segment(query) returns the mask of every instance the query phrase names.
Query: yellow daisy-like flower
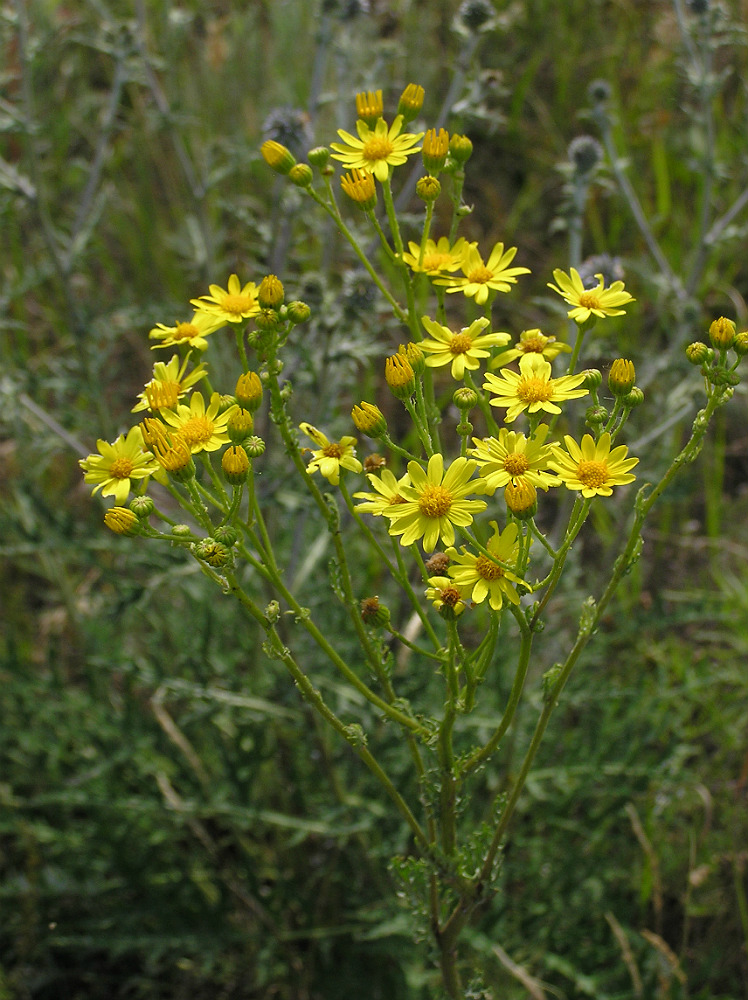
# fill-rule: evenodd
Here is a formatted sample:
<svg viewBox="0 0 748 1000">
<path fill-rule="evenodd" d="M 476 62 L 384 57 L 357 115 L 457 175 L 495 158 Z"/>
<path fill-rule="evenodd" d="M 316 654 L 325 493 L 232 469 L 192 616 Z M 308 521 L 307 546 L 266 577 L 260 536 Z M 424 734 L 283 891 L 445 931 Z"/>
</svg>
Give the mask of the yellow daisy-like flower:
<svg viewBox="0 0 748 1000">
<path fill-rule="evenodd" d="M 430 600 L 437 611 L 441 611 L 445 608 L 450 609 L 456 618 L 465 610 L 467 591 L 459 586 L 449 577 L 435 576 L 428 578 L 428 586 L 425 592 L 426 597 Z"/>
<path fill-rule="evenodd" d="M 566 452 L 558 444 L 554 448 L 554 456 L 549 464 L 559 475 L 564 484 L 572 491 L 581 491 L 583 497 L 590 498 L 597 495 L 608 496 L 612 495 L 612 487 L 629 483 L 635 480 L 635 476 L 628 471 L 638 463 L 639 458 L 626 458 L 629 449 L 623 445 L 610 449 L 611 439 L 610 434 L 605 432 L 596 443 L 591 435 L 585 434 L 580 445 L 569 435 L 564 436 Z"/>
<path fill-rule="evenodd" d="M 160 341 L 159 343 L 152 345 L 151 349 L 180 346 L 186 345 L 192 348 L 202 351 L 206 350 L 208 345 L 206 337 L 226 325 L 226 321 L 222 318 L 205 312 L 196 312 L 188 322 L 176 322 L 172 328 L 160 323 L 149 331 L 149 338 Z"/>
<path fill-rule="evenodd" d="M 361 499 L 367 502 L 355 506 L 357 511 L 370 513 L 376 516 L 384 514 L 391 506 L 406 502 L 401 492 L 402 487 L 410 486 L 410 477 L 407 472 L 398 480 L 391 471 L 385 468 L 379 475 L 368 474 L 367 478 L 377 493 L 358 492 L 353 494 L 355 499 Z"/>
<path fill-rule="evenodd" d="M 427 238 L 422 257 L 420 244 L 410 240 L 408 244 L 409 252 L 402 253 L 402 258 L 414 272 L 423 272 L 430 276 L 439 276 L 447 272 L 456 271 L 461 265 L 464 253 L 469 246 L 477 246 L 477 243 L 469 244 L 462 236 L 451 246 L 448 237 L 444 236 L 435 241 Z"/>
<path fill-rule="evenodd" d="M 535 487 L 547 491 L 549 487 L 560 485 L 560 481 L 556 475 L 547 471 L 554 453 L 552 447 L 544 444 L 550 427 L 541 423 L 530 438 L 521 433 L 501 428 L 498 438 L 490 437 L 484 439 L 472 438 L 475 446 L 467 452 L 479 461 L 479 472 L 487 484 L 486 492 L 492 494 L 496 490 L 504 487 L 511 481 L 523 480 Z"/>
<path fill-rule="evenodd" d="M 508 407 L 504 422 L 513 422 L 519 414 L 526 410 L 531 414 L 542 410 L 551 413 L 561 412 L 557 403 L 586 395 L 589 390 L 577 388 L 585 381 L 585 374 L 563 376 L 555 379 L 551 378 L 551 365 L 540 355 L 533 353 L 521 357 L 519 373 L 503 368 L 501 376 L 486 373 L 483 388 L 494 394 L 489 405 Z"/>
<path fill-rule="evenodd" d="M 133 407 L 131 412 L 137 412 L 147 409 L 154 411 L 165 409 L 175 409 L 180 398 L 207 373 L 207 368 L 202 362 L 186 376 L 187 357 L 181 364 L 178 355 L 173 355 L 168 363 L 156 362 L 153 369 L 153 379 L 147 383 L 143 392 L 138 395 L 139 402 Z"/>
<path fill-rule="evenodd" d="M 206 451 L 216 451 L 230 440 L 227 428 L 229 418 L 238 408 L 235 404 L 220 413 L 221 399 L 219 393 L 213 393 L 207 409 L 201 392 L 194 392 L 190 398 L 189 405 L 179 404 L 175 410 L 163 410 L 160 415 L 165 423 L 172 427 L 189 448 L 191 454 Z"/>
<path fill-rule="evenodd" d="M 554 270 L 553 275 L 557 285 L 548 282 L 548 287 L 562 296 L 567 303 L 573 307 L 566 315 L 580 325 L 584 323 L 593 315 L 599 318 L 622 315 L 626 312 L 619 307 L 636 300 L 624 289 L 624 283 L 618 279 L 609 288 L 605 288 L 603 274 L 595 274 L 599 285 L 590 289 L 586 289 L 577 270 L 571 267 L 569 275 L 559 269 Z"/>
<path fill-rule="evenodd" d="M 435 284 L 446 286 L 447 293 L 463 292 L 465 296 L 474 298 L 477 304 L 482 305 L 487 301 L 490 291 L 508 292 L 520 274 L 530 273 L 528 267 L 509 267 L 516 254 L 518 248 L 512 247 L 505 251 L 503 243 L 496 243 L 487 260 L 484 262 L 477 248 L 477 244 L 470 244 L 466 250 L 461 263 L 462 277 L 448 277 L 436 280 Z"/>
<path fill-rule="evenodd" d="M 146 479 L 157 471 L 159 467 L 152 455 L 144 450 L 141 428 L 137 425 L 129 429 L 126 436 L 121 434 L 112 444 L 100 439 L 97 442 L 98 455 L 92 454 L 78 461 L 84 472 L 84 481 L 89 484 L 95 484 L 93 494 L 101 490 L 102 496 L 114 496 L 116 506 L 123 506 L 130 492 L 132 480 Z"/>
<path fill-rule="evenodd" d="M 490 364 L 491 369 L 502 367 L 523 356 L 532 353 L 540 355 L 550 362 L 554 360 L 561 352 L 571 352 L 571 347 L 552 336 L 545 336 L 538 328 L 521 331 L 520 337 L 515 345 L 497 355 Z"/>
<path fill-rule="evenodd" d="M 258 299 L 258 289 L 255 283 L 249 282 L 242 286 L 237 275 L 233 273 L 228 280 L 227 290 L 215 284 L 209 285 L 210 294 L 191 300 L 190 304 L 194 306 L 199 313 L 206 313 L 214 317 L 220 317 L 223 323 L 237 323 L 256 315 L 260 310 Z"/>
<path fill-rule="evenodd" d="M 466 370 L 476 370 L 480 364 L 480 359 L 490 357 L 490 352 L 487 347 L 506 344 L 510 339 L 510 334 L 499 332 L 481 335 L 481 331 L 490 325 L 487 318 L 476 319 L 470 326 L 457 333 L 425 316 L 421 318 L 423 325 L 433 338 L 420 341 L 418 346 L 429 355 L 426 359 L 426 365 L 430 367 L 440 367 L 451 363 L 451 374 L 454 379 L 463 379 Z"/>
<path fill-rule="evenodd" d="M 337 442 L 331 442 L 324 434 L 311 424 L 303 422 L 298 427 L 319 447 L 315 450 L 307 449 L 311 451 L 312 458 L 307 467 L 307 472 L 319 471 L 333 485 L 339 485 L 341 467 L 355 473 L 362 472 L 362 464 L 355 456 L 356 437 L 344 436 Z"/>
<path fill-rule="evenodd" d="M 465 499 L 469 494 L 484 493 L 484 479 L 471 479 L 478 462 L 463 457 L 457 458 L 445 472 L 443 456 L 438 453 L 430 458 L 425 472 L 415 460 L 408 464 L 411 485 L 401 487 L 400 492 L 406 502 L 390 506 L 383 512 L 391 521 L 389 534 L 400 537 L 401 544 L 407 546 L 422 538 L 424 551 L 433 551 L 440 538 L 447 546 L 455 543 L 454 525 L 464 527 L 472 523 L 473 515 L 485 509 L 485 501 Z"/>
<path fill-rule="evenodd" d="M 519 547 L 517 523 L 510 522 L 500 534 L 496 521 L 490 521 L 493 533 L 486 545 L 487 551 L 497 560 L 505 565 L 500 565 L 483 553 L 476 556 L 463 548 L 461 553 L 451 547 L 446 552 L 452 562 L 448 571 L 450 576 L 459 587 L 469 591 L 472 587 L 471 600 L 477 604 L 481 603 L 488 597 L 491 608 L 496 611 L 502 609 L 504 597 L 517 606 L 520 600 L 515 585 L 531 588 L 506 566 L 515 566 Z"/>
<path fill-rule="evenodd" d="M 422 137 L 424 133 L 401 133 L 404 118 L 398 114 L 389 128 L 383 118 L 378 119 L 373 129 L 360 119 L 356 123 L 358 138 L 343 129 L 337 131 L 346 144 L 332 143 L 331 147 L 334 151 L 332 158 L 342 162 L 346 169 L 358 169 L 370 171 L 381 184 L 388 180 L 391 167 L 401 165 L 407 161 L 407 157 L 420 151 L 421 147 L 415 145 Z"/>
</svg>

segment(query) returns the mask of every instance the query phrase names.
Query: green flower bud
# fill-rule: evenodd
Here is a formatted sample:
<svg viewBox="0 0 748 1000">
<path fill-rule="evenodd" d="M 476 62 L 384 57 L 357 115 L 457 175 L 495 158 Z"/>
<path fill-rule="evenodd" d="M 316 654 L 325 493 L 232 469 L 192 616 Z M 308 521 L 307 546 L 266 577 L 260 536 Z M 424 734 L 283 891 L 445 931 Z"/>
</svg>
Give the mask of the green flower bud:
<svg viewBox="0 0 748 1000">
<path fill-rule="evenodd" d="M 286 315 L 289 321 L 295 325 L 306 322 L 309 318 L 311 314 L 311 309 L 306 303 L 299 301 L 293 301 L 287 305 Z"/>
<path fill-rule="evenodd" d="M 145 520 L 153 514 L 155 507 L 154 500 L 149 496 L 145 495 L 133 498 L 129 505 L 129 509 L 140 519 Z"/>
<path fill-rule="evenodd" d="M 288 174 L 289 180 L 296 186 L 302 188 L 307 188 L 311 186 L 313 178 L 313 174 L 311 169 L 308 164 L 302 163 L 297 163 L 291 169 Z"/>
</svg>

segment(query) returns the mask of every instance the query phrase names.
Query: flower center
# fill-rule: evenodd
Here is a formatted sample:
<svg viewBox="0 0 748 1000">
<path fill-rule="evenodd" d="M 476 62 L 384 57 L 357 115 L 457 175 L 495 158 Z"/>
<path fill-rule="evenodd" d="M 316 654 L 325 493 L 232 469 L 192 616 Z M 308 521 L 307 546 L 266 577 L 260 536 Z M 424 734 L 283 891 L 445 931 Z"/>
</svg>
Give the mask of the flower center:
<svg viewBox="0 0 748 1000">
<path fill-rule="evenodd" d="M 156 410 L 164 408 L 173 409 L 176 407 L 179 395 L 180 387 L 180 383 L 173 381 L 156 381 L 149 384 L 145 387 L 145 396 L 150 408 Z"/>
<path fill-rule="evenodd" d="M 529 463 L 524 453 L 513 453 L 506 456 L 504 463 L 504 469 L 512 476 L 517 476 L 521 475 L 527 471 L 529 467 Z"/>
<path fill-rule="evenodd" d="M 179 429 L 179 433 L 190 449 L 195 445 L 207 443 L 212 436 L 214 431 L 214 423 L 205 416 L 194 416 L 186 421 Z"/>
<path fill-rule="evenodd" d="M 222 309 L 226 312 L 241 316 L 242 314 L 251 310 L 254 304 L 254 300 L 251 296 L 244 294 L 227 294 L 222 300 L 220 304 Z"/>
<path fill-rule="evenodd" d="M 469 282 L 483 284 L 489 281 L 493 278 L 493 272 L 485 267 L 483 266 L 479 266 L 469 273 L 467 276 Z"/>
<path fill-rule="evenodd" d="M 427 517 L 438 518 L 448 513 L 451 507 L 453 500 L 451 493 L 444 486 L 431 484 L 425 487 L 418 502 L 420 512 Z"/>
<path fill-rule="evenodd" d="M 522 340 L 518 346 L 523 353 L 535 353 L 542 354 L 546 343 L 549 338 L 533 337 Z"/>
<path fill-rule="evenodd" d="M 129 477 L 134 467 L 133 463 L 129 458 L 123 457 L 117 457 L 112 463 L 109 469 L 110 477 L 120 479 L 125 479 Z"/>
<path fill-rule="evenodd" d="M 454 587 L 446 587 L 441 592 L 441 599 L 443 603 L 449 607 L 454 608 L 461 602 L 461 596 L 459 590 Z"/>
<path fill-rule="evenodd" d="M 587 487 L 597 488 L 605 484 L 608 480 L 608 470 L 606 462 L 590 461 L 579 461 L 577 472 L 580 482 Z"/>
<path fill-rule="evenodd" d="M 195 325 L 191 323 L 177 323 L 173 336 L 175 340 L 188 339 L 199 336 L 199 331 Z"/>
<path fill-rule="evenodd" d="M 339 443 L 331 443 L 322 449 L 322 452 L 325 457 L 331 457 L 337 459 L 343 458 L 343 450 Z"/>
<path fill-rule="evenodd" d="M 553 387 L 549 381 L 536 377 L 528 377 L 520 380 L 516 390 L 517 396 L 523 403 L 531 403 L 551 400 L 553 393 Z"/>
<path fill-rule="evenodd" d="M 451 262 L 451 254 L 435 252 L 433 253 L 424 255 L 422 266 L 424 270 L 439 270 L 447 267 Z"/>
<path fill-rule="evenodd" d="M 492 581 L 500 578 L 505 575 L 503 568 L 492 561 L 486 555 L 481 555 L 476 559 L 475 570 L 484 580 Z"/>
<path fill-rule="evenodd" d="M 472 340 L 469 335 L 462 333 L 453 336 L 450 342 L 449 348 L 452 355 L 464 354 L 468 353 L 472 346 Z"/>
<path fill-rule="evenodd" d="M 579 295 L 579 305 L 584 308 L 592 310 L 601 308 L 599 297 L 595 294 L 591 292 L 585 292 Z"/>
<path fill-rule="evenodd" d="M 388 138 L 375 137 L 368 140 L 363 147 L 362 154 L 363 158 L 370 161 L 377 160 L 386 160 L 389 155 L 393 152 L 393 147 Z"/>
</svg>

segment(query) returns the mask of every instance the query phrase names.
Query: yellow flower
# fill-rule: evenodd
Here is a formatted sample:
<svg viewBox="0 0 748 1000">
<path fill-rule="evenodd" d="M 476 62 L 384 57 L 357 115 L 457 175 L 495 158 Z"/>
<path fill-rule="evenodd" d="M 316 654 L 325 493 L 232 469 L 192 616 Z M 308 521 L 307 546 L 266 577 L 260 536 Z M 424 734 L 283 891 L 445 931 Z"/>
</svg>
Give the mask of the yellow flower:
<svg viewBox="0 0 748 1000">
<path fill-rule="evenodd" d="M 467 593 L 464 588 L 460 588 L 451 578 L 442 576 L 428 577 L 428 586 L 425 592 L 426 597 L 432 602 L 435 609 L 440 612 L 444 609 L 450 609 L 455 616 L 459 616 L 465 610 Z"/>
<path fill-rule="evenodd" d="M 512 521 L 499 534 L 497 522 L 490 521 L 493 533 L 485 548 L 498 562 L 481 553 L 477 556 L 462 549 L 462 553 L 451 547 L 446 552 L 450 559 L 449 575 L 459 587 L 469 591 L 472 587 L 471 600 L 477 604 L 481 603 L 488 597 L 491 608 L 496 611 L 501 610 L 504 597 L 517 606 L 520 600 L 515 585 L 520 585 L 530 589 L 528 585 L 508 568 L 515 565 L 518 552 L 518 525 Z"/>
<path fill-rule="evenodd" d="M 151 349 L 189 345 L 189 347 L 202 351 L 206 350 L 208 345 L 205 338 L 224 326 L 226 322 L 223 318 L 203 312 L 196 312 L 188 322 L 176 322 L 172 328 L 160 323 L 149 331 L 149 338 L 160 341 L 159 343 L 152 345 Z"/>
<path fill-rule="evenodd" d="M 250 282 L 242 286 L 237 275 L 233 273 L 228 280 L 227 290 L 215 284 L 209 285 L 210 294 L 191 300 L 190 304 L 194 306 L 198 312 L 208 314 L 214 317 L 220 317 L 223 323 L 237 323 L 259 313 L 260 307 L 257 296 L 258 289 L 254 282 Z"/>
<path fill-rule="evenodd" d="M 153 369 L 153 379 L 147 383 L 142 393 L 138 396 L 139 402 L 133 407 L 131 412 L 137 412 L 147 409 L 156 411 L 167 408 L 175 409 L 180 398 L 207 373 L 207 367 L 201 363 L 186 376 L 187 357 L 181 364 L 178 356 L 174 354 L 168 363 L 156 362 Z"/>
<path fill-rule="evenodd" d="M 424 551 L 433 551 L 440 538 L 450 546 L 454 543 L 454 525 L 465 527 L 473 521 L 473 514 L 485 510 L 485 501 L 465 499 L 471 493 L 481 494 L 484 490 L 484 479 L 470 480 L 478 463 L 463 457 L 457 458 L 445 472 L 442 454 L 436 454 L 430 458 L 425 472 L 416 461 L 409 462 L 408 469 L 412 485 L 399 488 L 405 502 L 390 506 L 383 513 L 392 521 L 388 532 L 394 536 L 401 535 L 400 544 L 407 546 L 422 538 Z"/>
<path fill-rule="evenodd" d="M 84 472 L 84 481 L 89 484 L 95 484 L 93 494 L 101 490 L 102 496 L 114 496 L 116 506 L 123 506 L 131 490 L 131 481 L 137 479 L 146 479 L 160 468 L 151 455 L 144 450 L 141 428 L 137 425 L 129 429 L 126 436 L 121 434 L 112 444 L 100 439 L 97 442 L 98 455 L 92 454 L 78 461 Z"/>
<path fill-rule="evenodd" d="M 530 439 L 521 433 L 501 428 L 498 438 L 489 437 L 484 439 L 472 438 L 476 448 L 468 449 L 468 453 L 478 460 L 480 474 L 487 483 L 486 493 L 490 494 L 514 480 L 524 480 L 533 485 L 547 491 L 550 486 L 556 486 L 560 484 L 556 475 L 547 471 L 553 452 L 552 447 L 544 445 L 549 429 L 548 425 L 540 424 Z"/>
<path fill-rule="evenodd" d="M 635 480 L 635 476 L 628 471 L 639 462 L 639 458 L 626 458 L 628 448 L 622 444 L 610 451 L 611 437 L 606 431 L 596 443 L 590 434 L 585 434 L 579 446 L 569 434 L 564 437 L 566 452 L 558 444 L 554 448 L 554 457 L 549 464 L 559 475 L 563 482 L 570 490 L 580 491 L 586 499 L 597 495 L 610 496 L 612 492 L 612 487 L 629 483 Z"/>
<path fill-rule="evenodd" d="M 451 246 L 447 237 L 443 236 L 436 242 L 432 239 L 427 239 L 422 258 L 420 244 L 410 240 L 408 246 L 410 253 L 402 253 L 402 258 L 414 272 L 423 272 L 430 276 L 436 276 L 457 270 L 461 265 L 464 253 L 469 246 L 477 246 L 477 244 L 469 244 L 462 236 Z"/>
<path fill-rule="evenodd" d="M 382 89 L 374 91 L 362 92 L 356 94 L 356 109 L 358 117 L 361 119 L 370 127 L 374 126 L 379 118 L 383 116 L 383 102 Z"/>
<path fill-rule="evenodd" d="M 342 129 L 337 131 L 346 144 L 332 143 L 331 148 L 337 152 L 332 153 L 333 158 L 343 163 L 346 169 L 359 169 L 369 171 L 383 184 L 388 179 L 391 167 L 397 166 L 406 162 L 408 156 L 418 152 L 421 147 L 415 145 L 424 134 L 402 133 L 403 115 L 398 115 L 389 129 L 384 119 L 380 118 L 372 130 L 363 120 L 358 120 L 356 124 L 358 138 Z"/>
<path fill-rule="evenodd" d="M 585 380 L 585 374 L 565 376 L 555 379 L 551 378 L 551 365 L 540 355 L 532 353 L 523 356 L 520 361 L 520 373 L 503 368 L 501 377 L 487 373 L 482 387 L 495 395 L 490 401 L 491 405 L 508 407 L 504 421 L 508 423 L 514 421 L 519 414 L 525 410 L 532 414 L 542 410 L 551 413 L 561 412 L 557 402 L 584 396 L 589 391 L 585 388 L 578 388 Z"/>
<path fill-rule="evenodd" d="M 549 282 L 547 286 L 562 296 L 567 303 L 573 307 L 567 315 L 580 325 L 584 323 L 593 315 L 600 318 L 611 316 L 623 315 L 625 310 L 618 308 L 635 300 L 625 289 L 622 281 L 615 281 L 607 290 L 604 285 L 604 278 L 602 274 L 595 274 L 599 285 L 590 289 L 586 289 L 577 270 L 571 267 L 569 275 L 559 269 L 554 270 L 553 275 L 559 287 Z"/>
<path fill-rule="evenodd" d="M 540 355 L 549 361 L 553 361 L 561 352 L 571 352 L 571 347 L 552 336 L 546 336 L 537 328 L 521 331 L 520 337 L 515 345 L 502 352 L 493 359 L 490 365 L 492 369 L 502 367 L 521 357 L 525 354 L 535 353 Z"/>
<path fill-rule="evenodd" d="M 490 290 L 508 292 L 519 274 L 530 273 L 527 267 L 509 267 L 517 251 L 516 246 L 504 251 L 504 243 L 496 243 L 488 259 L 484 262 L 475 244 L 470 244 L 466 250 L 461 263 L 461 267 L 464 277 L 453 277 L 437 279 L 436 284 L 446 286 L 448 294 L 462 291 L 467 297 L 474 297 L 477 304 L 482 305 L 487 301 Z"/>
<path fill-rule="evenodd" d="M 367 478 L 377 493 L 358 492 L 354 494 L 354 498 L 367 501 L 356 506 L 357 511 L 370 513 L 376 516 L 382 516 L 391 506 L 404 503 L 404 498 L 401 493 L 402 488 L 410 485 L 410 477 L 407 472 L 398 480 L 391 471 L 385 468 L 379 475 L 368 474 Z"/>
<path fill-rule="evenodd" d="M 418 346 L 430 355 L 426 359 L 426 365 L 430 367 L 440 367 L 451 363 L 451 374 L 454 379 L 463 379 L 466 369 L 475 370 L 479 368 L 480 359 L 490 357 L 490 352 L 484 348 L 506 344 L 510 339 L 509 334 L 499 332 L 480 335 L 482 330 L 489 326 L 489 320 L 485 318 L 476 319 L 471 325 L 457 333 L 425 316 L 421 318 L 424 327 L 435 339 L 424 339 Z"/>
<path fill-rule="evenodd" d="M 179 404 L 175 411 L 166 410 L 161 413 L 162 420 L 176 431 L 182 441 L 189 447 L 191 454 L 206 451 L 216 451 L 230 440 L 227 430 L 228 420 L 237 408 L 235 404 L 220 413 L 221 399 L 219 393 L 213 393 L 207 410 L 202 394 L 196 391 L 191 397 L 189 405 Z"/>
<path fill-rule="evenodd" d="M 341 178 L 341 187 L 344 193 L 363 211 L 367 212 L 372 210 L 376 207 L 377 199 L 376 188 L 373 174 L 367 170 L 353 169 L 349 174 L 343 174 Z"/>
<path fill-rule="evenodd" d="M 362 464 L 355 456 L 356 437 L 344 436 L 337 442 L 331 442 L 324 434 L 311 424 L 304 422 L 299 425 L 303 433 L 312 439 L 318 446 L 317 450 L 308 449 L 312 454 L 312 460 L 307 467 L 307 472 L 319 471 L 333 485 L 339 485 L 341 467 L 350 471 L 358 473 L 362 471 Z"/>
</svg>

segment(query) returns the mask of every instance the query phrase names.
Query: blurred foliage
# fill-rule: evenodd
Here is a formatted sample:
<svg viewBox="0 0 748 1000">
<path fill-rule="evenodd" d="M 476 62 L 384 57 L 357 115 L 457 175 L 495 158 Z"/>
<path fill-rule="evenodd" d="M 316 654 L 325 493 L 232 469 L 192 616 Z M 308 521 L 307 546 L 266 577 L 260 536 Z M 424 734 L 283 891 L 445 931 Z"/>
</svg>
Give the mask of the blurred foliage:
<svg viewBox="0 0 748 1000">
<path fill-rule="evenodd" d="M 157 322 L 173 323 L 188 299 L 235 270 L 245 281 L 272 270 L 314 310 L 291 372 L 300 399 L 322 424 L 346 411 L 345 385 L 372 380 L 369 359 L 383 341 L 399 342 L 332 229 L 302 215 L 299 195 L 272 176 L 257 153 L 262 138 L 275 137 L 301 152 L 354 124 L 353 93 L 381 86 L 393 94 L 412 78 L 425 86 L 431 119 L 470 134 L 476 146 L 465 199 L 479 207 L 465 222 L 471 239 L 516 243 L 533 270 L 525 305 L 501 318 L 513 332 L 539 324 L 547 274 L 566 263 L 565 164 L 569 141 L 596 128 L 584 90 L 597 78 L 609 81 L 612 135 L 664 256 L 684 280 L 700 261 L 699 203 L 708 175 L 718 221 L 746 190 L 747 56 L 739 3 L 509 2 L 490 10 L 471 0 L 256 0 L 248 4 L 22 0 L 0 6 L 3 93 L 0 99 L 0 556 L 0 999 L 263 998 L 336 1000 L 357 992 L 400 1000 L 435 995 L 407 915 L 392 910 L 391 856 L 408 852 L 407 835 L 379 804 L 368 777 L 318 724 L 261 652 L 255 632 L 171 551 L 151 552 L 105 534 L 75 461 L 101 436 L 117 434 L 153 362 L 144 333 Z M 497 997 L 527 996 L 516 966 L 565 997 L 731 1000 L 748 995 L 746 857 L 748 579 L 744 527 L 748 513 L 745 396 L 650 529 L 647 553 L 631 577 L 620 615 L 611 616 L 571 687 L 506 848 L 499 894 L 472 939 L 476 965 Z M 710 245 L 696 284 L 678 300 L 631 217 L 609 157 L 589 191 L 583 253 L 614 254 L 639 302 L 638 312 L 597 344 L 601 360 L 626 350 L 645 374 L 648 404 L 669 415 L 694 409 L 674 347 L 698 336 L 716 310 L 747 324 L 746 214 L 735 213 Z M 330 595 L 314 592 L 314 568 L 323 558 L 278 465 L 266 477 L 289 558 L 334 633 L 340 614 Z M 568 607 L 558 601 L 559 645 L 598 555 L 597 541 L 580 548 Z M 395 777 L 407 772 L 384 726 L 373 719 Z M 512 752 L 500 772 L 483 776 L 492 790 L 512 783 Z M 332 704 L 347 696 L 323 672 L 319 680 Z M 704 115 L 704 59 L 712 69 L 709 124 Z M 506 698 L 500 662 L 491 683 L 497 708 Z M 678 15 L 692 20 L 690 50 L 678 28 Z M 612 544 L 616 514 L 596 525 Z M 408 677 L 407 657 L 395 668 L 415 686 L 430 678 Z M 641 441 L 649 446 L 650 417 L 642 413 Z M 509 741 L 527 743 L 523 717 Z"/>
</svg>

